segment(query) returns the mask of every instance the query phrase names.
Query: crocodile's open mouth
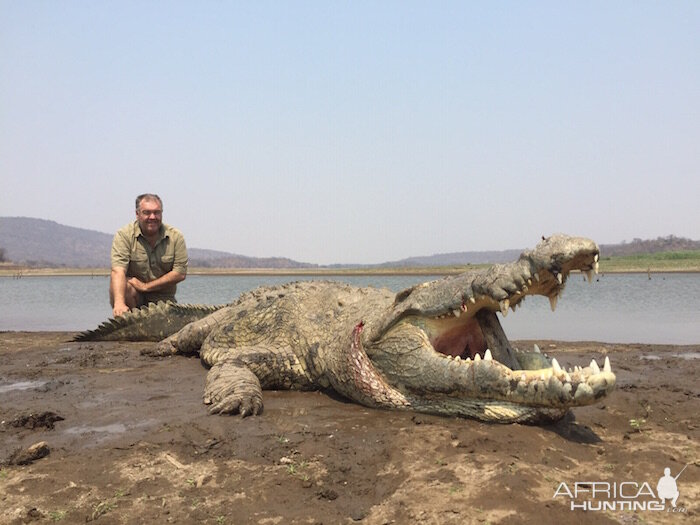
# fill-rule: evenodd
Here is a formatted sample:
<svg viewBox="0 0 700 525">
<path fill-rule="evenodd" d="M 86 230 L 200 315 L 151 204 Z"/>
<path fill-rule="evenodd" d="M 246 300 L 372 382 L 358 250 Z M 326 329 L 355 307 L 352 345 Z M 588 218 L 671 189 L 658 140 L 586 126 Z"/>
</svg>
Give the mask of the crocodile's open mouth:
<svg viewBox="0 0 700 525">
<path fill-rule="evenodd" d="M 485 331 L 492 340 L 495 336 L 490 331 L 491 321 L 488 326 L 483 326 L 479 319 L 485 320 L 489 317 L 495 317 L 494 313 L 482 309 L 477 315 L 468 318 L 463 322 L 458 322 L 455 327 L 452 323 L 439 322 L 435 324 L 444 324 L 443 328 L 436 326 L 436 330 L 430 330 L 434 335 L 429 338 L 434 350 L 442 354 L 463 359 L 473 359 L 477 354 L 483 358 L 486 351 L 489 347 Z"/>
<path fill-rule="evenodd" d="M 505 298 L 497 299 L 488 293 L 467 299 L 458 307 L 435 316 L 409 315 L 403 320 L 421 329 L 425 334 L 434 350 L 447 357 L 465 360 L 485 359 L 489 350 L 489 357 L 514 370 L 523 368 L 515 355 L 515 351 L 508 339 L 497 316 L 498 311 L 504 316 L 511 310 L 515 311 L 528 295 L 543 295 L 548 297 L 553 311 L 564 289 L 569 272 L 555 273 L 544 271 L 537 274 L 531 279 L 524 279 L 521 286 L 509 292 Z M 591 267 L 596 267 L 595 260 Z"/>
<path fill-rule="evenodd" d="M 589 366 L 563 369 L 556 360 L 535 350 L 520 352 L 513 348 L 501 326 L 497 314 L 505 315 L 521 306 L 527 295 L 541 295 L 549 298 L 553 311 L 572 271 L 580 271 L 591 278 L 598 265 L 599 251 L 597 245 L 588 239 L 553 236 L 544 240 L 532 251 L 525 251 L 517 262 L 505 265 L 495 265 L 486 270 L 469 272 L 416 286 L 398 293 L 391 311 L 372 328 L 367 339 L 370 356 L 380 369 L 392 370 L 385 362 L 391 363 L 395 356 L 420 355 L 424 363 L 430 362 L 432 368 L 425 367 L 418 380 L 413 372 L 399 377 L 395 373 L 392 380 L 408 392 L 429 392 L 431 396 L 445 396 L 442 401 L 453 404 L 456 397 L 487 400 L 491 407 L 495 401 L 505 410 L 512 410 L 513 405 L 562 409 L 589 404 L 612 391 L 616 379 L 607 357 L 601 367 L 593 358 Z"/>
<path fill-rule="evenodd" d="M 489 356 L 512 370 L 516 370 L 522 368 L 514 355 L 514 351 L 498 319 L 496 312 L 487 307 L 483 307 L 471 314 L 465 313 L 455 316 L 451 314 L 436 318 L 428 318 L 410 317 L 404 320 L 421 329 L 435 352 L 454 359 L 469 360 L 484 359 L 489 351 Z"/>
<path fill-rule="evenodd" d="M 509 311 L 518 309 L 528 295 L 539 295 L 547 297 L 554 312 L 571 271 L 579 271 L 587 276 L 590 283 L 594 272 L 598 271 L 598 247 L 592 244 L 559 259 L 548 259 L 543 263 L 537 259 L 537 252 L 523 255 L 517 263 L 506 265 L 497 265 L 484 272 L 477 272 L 473 277 L 465 275 L 418 286 L 400 293 L 396 300 L 397 311 L 394 317 L 389 319 L 385 327 L 389 328 L 394 322 L 407 322 L 421 329 L 436 352 L 449 358 L 464 360 L 485 359 L 489 350 L 489 357 L 514 370 L 530 367 L 521 364 L 499 321 L 497 313 L 505 317 Z M 434 296 L 447 296 L 434 308 L 422 298 L 428 288 Z"/>
</svg>

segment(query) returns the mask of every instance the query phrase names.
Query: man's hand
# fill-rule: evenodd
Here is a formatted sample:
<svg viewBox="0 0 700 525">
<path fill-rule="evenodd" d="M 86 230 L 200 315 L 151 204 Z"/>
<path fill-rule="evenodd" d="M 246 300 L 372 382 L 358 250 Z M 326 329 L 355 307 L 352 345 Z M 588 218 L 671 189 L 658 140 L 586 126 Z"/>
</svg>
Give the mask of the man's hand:
<svg viewBox="0 0 700 525">
<path fill-rule="evenodd" d="M 123 304 L 115 304 L 113 308 L 113 315 L 115 318 L 122 315 L 130 310 L 130 309 L 126 304 L 122 303 Z"/>
<path fill-rule="evenodd" d="M 171 271 L 152 281 L 144 282 L 135 277 L 128 278 L 127 283 L 135 290 L 139 293 L 157 292 L 160 291 L 166 287 L 180 282 L 184 280 L 186 276 L 176 271 Z"/>
<path fill-rule="evenodd" d="M 127 282 L 137 291 L 140 293 L 144 293 L 149 291 L 149 286 L 145 283 L 135 277 L 130 277 Z"/>
</svg>

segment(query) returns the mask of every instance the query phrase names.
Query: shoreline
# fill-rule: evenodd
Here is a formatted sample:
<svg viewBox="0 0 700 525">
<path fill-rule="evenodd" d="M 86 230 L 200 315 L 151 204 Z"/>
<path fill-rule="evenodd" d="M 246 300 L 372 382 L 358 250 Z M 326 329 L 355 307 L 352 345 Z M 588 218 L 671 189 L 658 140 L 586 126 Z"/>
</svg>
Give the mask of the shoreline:
<svg viewBox="0 0 700 525">
<path fill-rule="evenodd" d="M 190 268 L 187 275 L 210 276 L 380 276 L 441 275 L 446 276 L 459 274 L 467 271 L 487 268 L 491 265 L 473 265 L 466 267 L 435 267 L 381 268 L 372 269 L 360 268 L 240 268 Z M 35 268 L 16 266 L 6 266 L 0 265 L 0 277 L 22 278 L 27 277 L 109 277 L 111 271 L 107 268 Z M 700 273 L 700 268 L 687 268 L 677 267 L 644 269 L 635 267 L 606 269 L 602 264 L 599 275 L 612 274 L 695 274 Z M 575 271 L 571 273 L 582 273 Z"/>
</svg>

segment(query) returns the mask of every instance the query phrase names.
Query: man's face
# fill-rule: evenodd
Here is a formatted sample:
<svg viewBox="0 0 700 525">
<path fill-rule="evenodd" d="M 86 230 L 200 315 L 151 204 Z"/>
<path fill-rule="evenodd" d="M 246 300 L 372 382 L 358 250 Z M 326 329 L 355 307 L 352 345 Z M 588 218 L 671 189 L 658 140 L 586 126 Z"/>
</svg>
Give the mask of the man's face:
<svg viewBox="0 0 700 525">
<path fill-rule="evenodd" d="M 136 212 L 137 217 L 141 230 L 144 235 L 149 236 L 157 234 L 162 222 L 162 209 L 157 200 L 149 200 L 143 199 L 140 203 L 139 208 Z"/>
</svg>

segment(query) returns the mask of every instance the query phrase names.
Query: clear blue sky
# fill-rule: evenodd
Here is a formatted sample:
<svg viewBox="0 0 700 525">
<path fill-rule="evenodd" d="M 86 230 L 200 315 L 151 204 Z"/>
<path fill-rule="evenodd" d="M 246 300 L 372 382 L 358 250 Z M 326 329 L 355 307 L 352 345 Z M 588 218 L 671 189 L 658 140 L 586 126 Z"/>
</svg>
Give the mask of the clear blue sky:
<svg viewBox="0 0 700 525">
<path fill-rule="evenodd" d="M 283 256 L 314 263 L 378 262 L 445 252 L 529 247 L 544 234 L 563 232 L 588 236 L 603 243 L 673 234 L 700 239 L 700 1 L 531 2 L 340 2 L 0 1 L 0 216 L 29 216 L 110 233 L 133 218 L 133 199 L 139 192 L 158 192 L 165 201 L 165 221 L 183 230 L 190 247 L 218 249 L 251 256 Z"/>
</svg>

